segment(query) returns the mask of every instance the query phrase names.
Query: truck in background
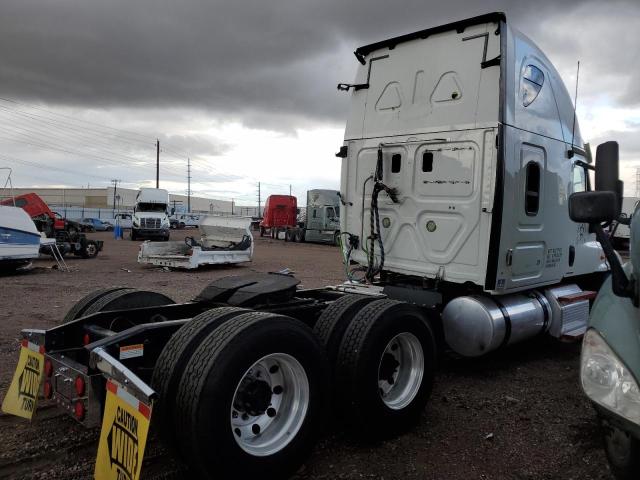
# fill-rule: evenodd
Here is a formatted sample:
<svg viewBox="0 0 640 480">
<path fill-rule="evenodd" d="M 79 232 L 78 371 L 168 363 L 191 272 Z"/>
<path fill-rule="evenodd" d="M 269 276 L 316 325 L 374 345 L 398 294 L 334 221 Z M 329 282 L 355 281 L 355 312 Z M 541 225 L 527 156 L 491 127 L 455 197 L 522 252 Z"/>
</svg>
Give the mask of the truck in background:
<svg viewBox="0 0 640 480">
<path fill-rule="evenodd" d="M 307 205 L 301 212 L 296 226 L 292 228 L 287 228 L 285 232 L 285 241 L 301 242 L 302 241 L 324 243 L 330 243 L 336 245 L 340 244 L 340 196 L 338 190 L 316 189 L 307 191 Z"/>
<path fill-rule="evenodd" d="M 295 196 L 283 195 L 270 195 L 266 200 L 262 219 L 259 226 L 260 232 L 260 236 L 262 237 L 268 234 L 273 238 L 278 238 L 279 233 L 297 225 L 297 199 Z"/>
<path fill-rule="evenodd" d="M 130 236 L 131 240 L 155 238 L 160 238 L 161 240 L 168 241 L 170 236 L 170 222 L 168 214 L 169 196 L 168 190 L 152 188 L 141 188 L 136 197 L 136 202 L 132 219 L 132 226 Z"/>
<path fill-rule="evenodd" d="M 611 268 L 611 274 L 601 287 L 591 310 L 588 327 L 583 340 L 580 374 L 583 390 L 595 408 L 600 426 L 598 433 L 602 436 L 604 449 L 612 472 L 617 480 L 630 480 L 640 478 L 640 388 L 638 382 L 640 378 L 640 285 L 638 281 L 640 270 L 640 219 L 636 205 L 635 210 L 621 218 L 622 194 L 621 182 L 618 177 L 619 168 L 618 145 L 613 141 L 599 146 L 595 174 L 596 191 L 575 193 L 569 197 L 569 208 L 571 219 L 576 222 L 588 224 L 601 244 Z M 613 221 L 628 227 L 630 235 L 630 261 L 623 265 L 620 256 L 614 251 L 610 237 L 605 232 L 602 225 Z"/>
</svg>

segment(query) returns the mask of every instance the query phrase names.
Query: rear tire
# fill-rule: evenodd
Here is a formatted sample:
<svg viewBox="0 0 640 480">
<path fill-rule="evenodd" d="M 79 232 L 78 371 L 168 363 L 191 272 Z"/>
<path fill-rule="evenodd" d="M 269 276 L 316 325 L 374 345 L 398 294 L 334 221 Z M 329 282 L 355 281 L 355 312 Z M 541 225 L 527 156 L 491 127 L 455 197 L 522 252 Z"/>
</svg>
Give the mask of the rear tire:
<svg viewBox="0 0 640 480">
<path fill-rule="evenodd" d="M 329 389 L 327 360 L 322 348 L 309 327 L 292 318 L 261 312 L 251 312 L 240 315 L 211 332 L 194 351 L 186 367 L 179 386 L 175 412 L 175 424 L 181 427 L 176 431 L 183 456 L 194 470 L 193 478 L 285 478 L 299 467 L 310 452 L 325 422 Z"/>
<path fill-rule="evenodd" d="M 334 369 L 337 360 L 341 342 L 345 332 L 355 316 L 362 308 L 377 298 L 363 295 L 350 294 L 342 297 L 334 302 L 325 309 L 316 322 L 314 326 L 314 332 L 320 341 L 324 346 L 332 369 Z"/>
<path fill-rule="evenodd" d="M 416 422 L 428 400 L 432 389 L 435 371 L 436 347 L 433 333 L 425 313 L 420 307 L 402 302 L 385 299 L 371 302 L 358 312 L 346 330 L 341 343 L 336 364 L 336 388 L 346 399 L 345 418 L 369 439 L 382 439 L 400 433 Z"/>
<path fill-rule="evenodd" d="M 147 307 L 167 305 L 176 303 L 172 299 L 162 294 L 156 292 L 139 290 L 131 288 L 126 288 L 108 293 L 95 301 L 84 311 L 84 316 L 105 311 L 140 308 Z"/>
<path fill-rule="evenodd" d="M 98 244 L 93 240 L 87 240 L 85 245 L 80 253 L 81 257 L 86 259 L 90 258 L 94 258 L 98 255 L 99 251 Z"/>
<path fill-rule="evenodd" d="M 82 298 L 72 306 L 63 319 L 63 323 L 66 323 L 84 316 L 84 312 L 93 304 L 101 298 L 113 292 L 126 289 L 126 287 L 113 287 L 111 288 L 107 288 L 94 291 Z"/>
<path fill-rule="evenodd" d="M 134 229 L 132 227 L 130 234 L 130 240 L 135 241 L 137 238 L 136 234 Z"/>
<path fill-rule="evenodd" d="M 165 442 L 172 449 L 177 450 L 176 438 L 175 433 L 181 425 L 173 425 L 171 415 L 175 411 L 176 393 L 185 367 L 192 353 L 203 340 L 209 334 L 224 323 L 243 313 L 247 313 L 250 310 L 236 307 L 220 307 L 209 310 L 198 315 L 178 329 L 167 342 L 157 360 L 153 373 L 151 385 L 158 394 L 159 400 L 154 409 L 155 424 L 159 425 Z"/>
<path fill-rule="evenodd" d="M 640 442 L 632 436 L 618 428 L 610 425 L 603 424 L 603 438 L 606 455 L 612 472 L 617 480 L 635 480 L 640 478 Z"/>
</svg>

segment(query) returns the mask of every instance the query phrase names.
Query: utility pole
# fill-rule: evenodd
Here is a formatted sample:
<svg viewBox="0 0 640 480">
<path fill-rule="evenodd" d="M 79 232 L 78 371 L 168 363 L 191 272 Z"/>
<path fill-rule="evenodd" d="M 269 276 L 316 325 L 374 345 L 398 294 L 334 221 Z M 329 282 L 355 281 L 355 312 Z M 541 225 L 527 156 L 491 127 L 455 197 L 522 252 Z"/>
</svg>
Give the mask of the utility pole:
<svg viewBox="0 0 640 480">
<path fill-rule="evenodd" d="M 159 160 L 160 154 L 160 146 L 159 139 L 157 139 L 157 145 L 156 143 L 157 149 L 157 153 L 156 172 L 156 188 L 159 189 L 159 172 L 160 158 Z"/>
<path fill-rule="evenodd" d="M 112 179 L 111 182 L 112 183 L 114 187 L 113 194 L 113 207 L 112 212 L 115 219 L 116 198 L 117 184 L 121 181 L 118 179 Z"/>
<path fill-rule="evenodd" d="M 232 197 L 231 202 L 231 214 L 234 215 L 234 200 Z"/>
<path fill-rule="evenodd" d="M 261 186 L 259 181 L 258 184 L 258 212 L 257 216 L 260 217 L 261 217 Z"/>
<path fill-rule="evenodd" d="M 187 175 L 188 184 L 187 195 L 187 211 L 191 213 L 191 186 L 190 188 L 191 180 L 190 159 L 188 156 Z"/>
</svg>

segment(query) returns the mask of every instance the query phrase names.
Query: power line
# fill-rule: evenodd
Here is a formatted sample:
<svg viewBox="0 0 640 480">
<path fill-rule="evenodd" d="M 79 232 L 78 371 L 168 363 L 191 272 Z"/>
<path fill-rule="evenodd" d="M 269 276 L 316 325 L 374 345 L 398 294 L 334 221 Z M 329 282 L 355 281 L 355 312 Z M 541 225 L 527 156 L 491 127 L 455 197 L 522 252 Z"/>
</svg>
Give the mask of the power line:
<svg viewBox="0 0 640 480">
<path fill-rule="evenodd" d="M 81 119 L 60 113 L 51 111 L 44 108 L 28 104 L 4 97 L 0 97 L 0 101 L 2 101 L 41 111 L 55 116 L 69 119 L 75 122 L 78 122 L 96 126 L 102 128 L 130 135 L 135 135 L 147 139 L 151 139 L 152 137 L 135 132 L 117 128 L 91 121 Z"/>
<path fill-rule="evenodd" d="M 81 175 L 85 177 L 90 177 L 99 180 L 107 182 L 110 180 L 106 177 L 102 177 L 84 172 L 80 173 L 76 171 L 76 172 L 59 167 L 56 167 L 28 160 L 21 159 L 11 156 L 0 154 L 0 159 L 11 162 L 40 169 L 45 169 L 73 175 Z M 33 173 L 29 172 L 29 176 Z"/>
<path fill-rule="evenodd" d="M 93 153 L 86 152 L 75 150 L 51 141 L 37 139 L 33 139 L 28 133 L 13 132 L 17 135 L 27 137 L 26 140 L 16 138 L 0 136 L 0 139 L 26 144 L 40 148 L 51 150 L 54 150 L 82 157 L 91 157 L 116 166 L 124 166 L 128 168 L 149 168 L 153 165 L 136 158 L 119 155 L 130 160 L 133 164 L 117 160 Z M 173 170 L 170 172 L 176 175 L 180 175 L 179 172 Z"/>
</svg>

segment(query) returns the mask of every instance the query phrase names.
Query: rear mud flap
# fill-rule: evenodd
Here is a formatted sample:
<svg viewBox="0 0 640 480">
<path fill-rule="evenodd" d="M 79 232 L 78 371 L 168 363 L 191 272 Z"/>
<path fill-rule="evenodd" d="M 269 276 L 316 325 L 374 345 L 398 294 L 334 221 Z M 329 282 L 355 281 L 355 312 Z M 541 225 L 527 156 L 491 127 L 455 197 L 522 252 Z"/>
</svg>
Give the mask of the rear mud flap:
<svg viewBox="0 0 640 480">
<path fill-rule="evenodd" d="M 94 474 L 95 480 L 139 480 L 150 423 L 152 407 L 139 400 L 125 390 L 116 382 L 108 379 L 104 413 Z"/>
<path fill-rule="evenodd" d="M 12 381 L 3 401 L 1 410 L 5 413 L 25 418 L 31 420 L 36 409 L 40 386 L 43 377 L 44 363 L 44 349 L 33 343 L 26 340 L 23 340 L 18 363 Z"/>
</svg>

